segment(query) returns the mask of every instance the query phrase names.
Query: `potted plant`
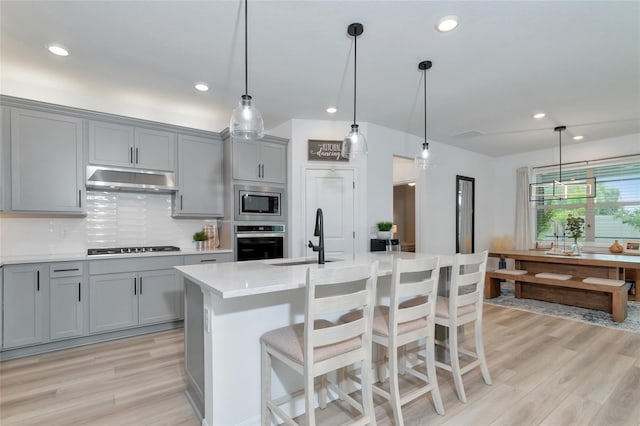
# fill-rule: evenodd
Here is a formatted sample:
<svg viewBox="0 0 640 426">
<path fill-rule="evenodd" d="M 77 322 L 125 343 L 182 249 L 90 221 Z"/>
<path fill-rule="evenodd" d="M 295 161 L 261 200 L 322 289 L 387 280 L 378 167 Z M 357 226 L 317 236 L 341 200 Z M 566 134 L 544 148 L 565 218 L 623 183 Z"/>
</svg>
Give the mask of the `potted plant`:
<svg viewBox="0 0 640 426">
<path fill-rule="evenodd" d="M 584 218 L 580 217 L 573 216 L 572 214 L 569 214 L 566 221 L 567 225 L 566 226 L 567 235 L 574 239 L 574 243 L 577 244 L 577 240 L 583 236 L 584 224 Z"/>
<path fill-rule="evenodd" d="M 204 244 L 208 239 L 208 237 L 204 231 L 199 231 L 195 233 L 194 233 L 193 237 L 196 247 L 197 250 L 203 250 L 204 248 Z"/>
<path fill-rule="evenodd" d="M 570 213 L 567 218 L 566 225 L 566 231 L 569 236 L 574 239 L 574 243 L 572 246 L 572 251 L 577 254 L 580 254 L 581 248 L 578 243 L 578 239 L 582 237 L 584 228 L 584 218 L 574 216 Z"/>
<path fill-rule="evenodd" d="M 393 226 L 393 222 L 382 221 L 384 222 L 378 222 L 377 225 L 378 230 L 377 234 L 379 239 L 391 239 L 392 235 L 392 234 L 391 230 Z"/>
</svg>

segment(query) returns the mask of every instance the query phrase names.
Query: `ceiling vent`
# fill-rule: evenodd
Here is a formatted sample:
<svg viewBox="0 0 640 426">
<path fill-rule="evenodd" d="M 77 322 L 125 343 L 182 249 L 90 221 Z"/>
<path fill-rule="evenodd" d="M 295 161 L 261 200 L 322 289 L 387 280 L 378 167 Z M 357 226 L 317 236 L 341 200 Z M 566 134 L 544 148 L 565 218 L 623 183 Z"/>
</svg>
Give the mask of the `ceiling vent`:
<svg viewBox="0 0 640 426">
<path fill-rule="evenodd" d="M 472 138 L 485 135 L 484 134 L 484 133 L 474 130 L 470 130 L 472 131 L 468 131 L 460 133 L 454 136 L 457 138 L 464 139 Z"/>
</svg>

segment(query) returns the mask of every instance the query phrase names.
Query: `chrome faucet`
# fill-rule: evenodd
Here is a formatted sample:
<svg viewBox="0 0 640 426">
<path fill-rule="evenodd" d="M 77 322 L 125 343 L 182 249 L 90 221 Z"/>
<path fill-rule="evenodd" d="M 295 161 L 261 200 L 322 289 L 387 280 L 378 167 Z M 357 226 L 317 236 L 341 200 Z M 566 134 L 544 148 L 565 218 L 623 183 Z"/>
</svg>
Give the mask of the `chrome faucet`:
<svg viewBox="0 0 640 426">
<path fill-rule="evenodd" d="M 325 264 L 324 238 L 323 217 L 323 213 L 321 208 L 316 209 L 316 218 L 315 223 L 314 236 L 319 237 L 319 242 L 317 246 L 310 241 L 308 243 L 308 247 L 313 249 L 314 252 L 318 251 L 318 264 Z"/>
</svg>

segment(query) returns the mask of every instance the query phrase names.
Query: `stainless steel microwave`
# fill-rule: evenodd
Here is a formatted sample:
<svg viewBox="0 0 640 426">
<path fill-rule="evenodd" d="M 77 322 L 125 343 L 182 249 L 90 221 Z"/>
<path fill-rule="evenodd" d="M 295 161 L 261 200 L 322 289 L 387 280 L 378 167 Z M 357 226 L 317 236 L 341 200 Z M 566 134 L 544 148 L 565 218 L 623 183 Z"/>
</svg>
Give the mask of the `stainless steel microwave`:
<svg viewBox="0 0 640 426">
<path fill-rule="evenodd" d="M 235 220 L 240 220 L 261 221 L 268 220 L 281 221 L 285 219 L 284 214 L 284 188 L 274 187 L 260 187 L 235 185 Z"/>
</svg>

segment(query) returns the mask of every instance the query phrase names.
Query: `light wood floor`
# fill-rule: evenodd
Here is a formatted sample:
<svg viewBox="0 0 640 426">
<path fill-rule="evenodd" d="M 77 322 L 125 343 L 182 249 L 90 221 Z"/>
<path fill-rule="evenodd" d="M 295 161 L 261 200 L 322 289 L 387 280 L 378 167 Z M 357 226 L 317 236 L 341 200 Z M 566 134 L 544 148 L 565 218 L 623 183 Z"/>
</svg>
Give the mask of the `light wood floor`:
<svg viewBox="0 0 640 426">
<path fill-rule="evenodd" d="M 484 339 L 493 385 L 485 385 L 477 368 L 463 377 L 468 400 L 464 405 L 457 400 L 453 383 L 446 372 L 438 372 L 446 416 L 437 416 L 429 395 L 405 406 L 403 412 L 407 425 L 640 425 L 640 335 L 551 317 L 486 305 Z M 183 393 L 185 385 L 183 371 L 182 330 L 174 330 L 146 336 L 132 338 L 0 363 L 0 422 L 3 426 L 43 424 L 52 425 L 199 425 Z M 333 404 L 325 410 L 317 410 L 317 416 L 328 424 L 339 424 L 344 415 L 339 404 Z M 386 425 L 393 423 L 390 406 L 377 400 L 377 424 Z M 467 329 L 467 340 L 473 339 L 472 329 Z"/>
</svg>

